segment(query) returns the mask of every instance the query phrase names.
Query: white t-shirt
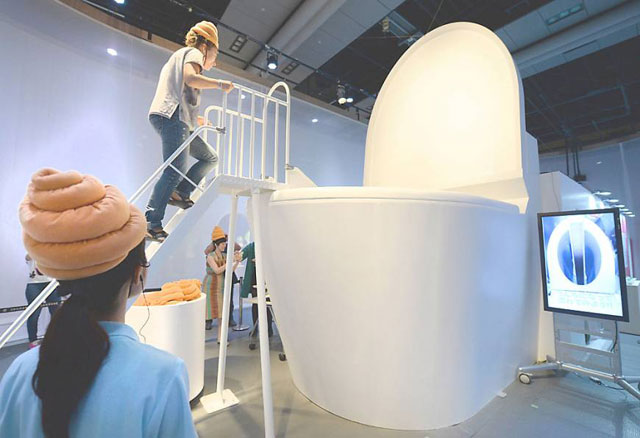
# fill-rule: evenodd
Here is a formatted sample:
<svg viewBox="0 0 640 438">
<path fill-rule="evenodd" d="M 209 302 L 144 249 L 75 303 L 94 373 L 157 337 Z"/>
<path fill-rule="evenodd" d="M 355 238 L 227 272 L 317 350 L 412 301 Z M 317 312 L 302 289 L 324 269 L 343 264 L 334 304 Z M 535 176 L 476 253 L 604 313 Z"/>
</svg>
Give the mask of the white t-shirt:
<svg viewBox="0 0 640 438">
<path fill-rule="evenodd" d="M 34 260 L 25 260 L 29 268 L 29 283 L 39 283 L 50 282 L 51 278 L 41 273 L 37 268 L 36 264 Z"/>
<path fill-rule="evenodd" d="M 200 90 L 190 87 L 184 83 L 183 73 L 184 65 L 190 62 L 199 65 L 202 69 L 204 65 L 204 56 L 198 49 L 191 47 L 184 47 L 173 53 L 161 71 L 155 95 L 148 114 L 156 114 L 168 118 L 172 117 L 178 105 L 180 110 L 179 119 L 189 126 L 189 130 L 194 130 L 197 125 L 197 118 L 199 110 L 200 100 Z"/>
</svg>

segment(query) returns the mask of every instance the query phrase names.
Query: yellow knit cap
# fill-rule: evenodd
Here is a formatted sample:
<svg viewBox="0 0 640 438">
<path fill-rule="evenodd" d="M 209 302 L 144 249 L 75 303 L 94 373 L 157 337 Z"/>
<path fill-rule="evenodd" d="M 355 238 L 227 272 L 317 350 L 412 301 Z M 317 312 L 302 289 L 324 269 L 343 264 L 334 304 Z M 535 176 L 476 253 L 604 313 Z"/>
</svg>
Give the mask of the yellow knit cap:
<svg viewBox="0 0 640 438">
<path fill-rule="evenodd" d="M 211 239 L 214 242 L 220 239 L 226 239 L 226 235 L 220 226 L 215 226 L 212 232 Z"/>
<path fill-rule="evenodd" d="M 201 21 L 192 27 L 191 30 L 197 34 L 203 37 L 209 41 L 217 48 L 219 47 L 218 42 L 218 31 L 215 25 L 208 21 Z"/>
</svg>

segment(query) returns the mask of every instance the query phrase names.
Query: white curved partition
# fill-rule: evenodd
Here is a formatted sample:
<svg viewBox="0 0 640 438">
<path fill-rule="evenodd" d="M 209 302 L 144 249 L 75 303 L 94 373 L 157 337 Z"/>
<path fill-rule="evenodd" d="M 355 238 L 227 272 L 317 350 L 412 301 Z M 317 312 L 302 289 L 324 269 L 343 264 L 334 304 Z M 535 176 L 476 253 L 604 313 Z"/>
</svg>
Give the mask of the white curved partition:
<svg viewBox="0 0 640 438">
<path fill-rule="evenodd" d="M 136 330 L 141 342 L 168 352 L 182 359 L 185 363 L 189 379 L 189 399 L 193 400 L 201 393 L 204 387 L 204 363 L 205 333 L 203 323 L 205 316 L 206 297 L 203 293 L 197 300 L 164 306 L 132 306 L 125 315 L 125 322 Z M 152 291 L 146 295 L 153 295 Z"/>
<path fill-rule="evenodd" d="M 519 356 L 520 343 L 508 335 L 518 319 L 514 291 L 521 289 L 526 236 L 525 221 L 513 205 L 463 195 L 374 188 L 291 189 L 274 193 L 269 204 L 265 241 L 267 279 L 294 383 L 311 401 L 335 414 L 357 422 L 393 429 L 432 429 L 459 423 L 476 413 L 512 379 L 516 363 L 504 359 Z"/>
</svg>

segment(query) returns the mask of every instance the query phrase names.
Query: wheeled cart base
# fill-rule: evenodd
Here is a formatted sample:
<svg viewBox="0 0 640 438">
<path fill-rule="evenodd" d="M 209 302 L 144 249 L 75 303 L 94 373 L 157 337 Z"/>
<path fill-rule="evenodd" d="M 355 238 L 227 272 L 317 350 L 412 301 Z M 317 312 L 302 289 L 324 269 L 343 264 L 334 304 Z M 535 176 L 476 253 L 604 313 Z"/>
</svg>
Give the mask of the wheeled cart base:
<svg viewBox="0 0 640 438">
<path fill-rule="evenodd" d="M 566 371 L 578 373 L 598 380 L 604 380 L 612 382 L 616 384 L 628 392 L 640 401 L 640 376 L 621 376 L 590 369 L 560 361 L 550 360 L 546 363 L 537 365 L 518 367 L 518 380 L 524 384 L 530 384 L 532 378 L 536 374 L 549 371 Z M 637 388 L 631 385 L 633 383 L 637 383 Z"/>
</svg>

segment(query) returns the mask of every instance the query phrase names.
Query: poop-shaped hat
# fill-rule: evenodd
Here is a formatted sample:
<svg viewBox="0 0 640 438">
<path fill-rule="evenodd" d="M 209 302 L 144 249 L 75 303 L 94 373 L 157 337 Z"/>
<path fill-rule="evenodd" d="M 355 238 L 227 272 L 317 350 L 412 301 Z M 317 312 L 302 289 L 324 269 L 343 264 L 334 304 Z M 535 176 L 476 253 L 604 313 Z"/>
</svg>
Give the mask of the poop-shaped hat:
<svg viewBox="0 0 640 438">
<path fill-rule="evenodd" d="M 128 203 L 124 195 L 114 186 L 104 185 L 96 178 L 90 175 L 83 175 L 75 171 L 62 172 L 49 168 L 39 170 L 33 175 L 25 197 L 19 208 L 19 218 L 23 228 L 23 241 L 28 253 L 35 260 L 39 270 L 45 274 L 60 280 L 70 280 L 88 277 L 108 271 L 124 260 L 128 253 L 143 240 L 146 230 L 146 221 L 139 209 Z"/>
</svg>

